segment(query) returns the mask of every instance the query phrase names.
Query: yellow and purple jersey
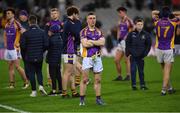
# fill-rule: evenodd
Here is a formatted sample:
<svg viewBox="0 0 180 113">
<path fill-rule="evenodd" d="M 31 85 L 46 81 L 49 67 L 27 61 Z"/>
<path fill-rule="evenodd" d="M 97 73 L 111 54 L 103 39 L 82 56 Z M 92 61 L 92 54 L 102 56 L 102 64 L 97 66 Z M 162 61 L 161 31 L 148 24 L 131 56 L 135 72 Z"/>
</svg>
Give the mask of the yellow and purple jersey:
<svg viewBox="0 0 180 113">
<path fill-rule="evenodd" d="M 124 18 L 126 19 L 123 21 L 122 20 L 120 21 L 118 26 L 119 34 L 118 35 L 120 36 L 118 36 L 121 40 L 126 39 L 127 36 L 130 31 L 132 30 L 133 26 L 134 25 L 132 20 L 128 18 Z"/>
<path fill-rule="evenodd" d="M 90 31 L 89 28 L 90 27 L 88 27 L 84 28 L 82 31 L 81 29 L 80 35 L 81 39 L 86 38 L 88 40 L 99 40 L 100 38 L 104 38 L 104 37 L 101 31 L 97 28 L 94 29 L 94 31 Z M 94 55 L 98 55 L 96 54 L 100 55 L 101 51 L 100 53 L 101 50 L 101 47 L 99 46 L 92 46 L 94 47 L 85 48 L 83 47 L 82 53 L 82 57 L 92 57 Z"/>
<path fill-rule="evenodd" d="M 171 19 L 167 18 L 157 19 L 154 18 L 153 20 L 156 32 L 156 42 L 155 47 L 159 49 L 164 50 L 173 49 L 174 47 L 175 31 L 177 25 L 179 21 L 179 19 L 177 18 Z"/>
<path fill-rule="evenodd" d="M 17 45 L 19 45 L 20 35 L 21 33 L 20 32 L 22 28 L 21 24 L 17 21 L 15 20 L 11 21 L 13 22 L 8 22 L 5 26 L 4 34 L 5 33 L 4 35 L 6 40 L 5 44 L 6 43 L 7 44 L 7 48 L 8 50 L 12 50 L 16 48 Z"/>
</svg>

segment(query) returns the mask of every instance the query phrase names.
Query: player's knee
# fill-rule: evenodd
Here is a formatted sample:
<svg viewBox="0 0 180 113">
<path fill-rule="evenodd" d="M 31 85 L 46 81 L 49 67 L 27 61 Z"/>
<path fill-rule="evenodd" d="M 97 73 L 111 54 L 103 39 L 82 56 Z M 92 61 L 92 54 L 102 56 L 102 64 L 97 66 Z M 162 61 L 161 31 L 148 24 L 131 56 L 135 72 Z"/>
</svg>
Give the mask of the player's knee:
<svg viewBox="0 0 180 113">
<path fill-rule="evenodd" d="M 89 79 L 83 79 L 83 84 L 87 84 L 88 80 Z"/>
<path fill-rule="evenodd" d="M 129 61 L 125 60 L 125 64 L 128 64 L 128 62 Z"/>
<path fill-rule="evenodd" d="M 102 81 L 98 78 L 96 79 L 95 80 L 95 84 L 100 84 L 101 82 Z"/>
<path fill-rule="evenodd" d="M 119 63 L 121 61 L 119 59 L 115 58 L 114 61 L 115 63 Z"/>
<path fill-rule="evenodd" d="M 16 66 L 18 65 L 15 66 L 16 70 L 20 70 L 20 66 Z"/>
</svg>

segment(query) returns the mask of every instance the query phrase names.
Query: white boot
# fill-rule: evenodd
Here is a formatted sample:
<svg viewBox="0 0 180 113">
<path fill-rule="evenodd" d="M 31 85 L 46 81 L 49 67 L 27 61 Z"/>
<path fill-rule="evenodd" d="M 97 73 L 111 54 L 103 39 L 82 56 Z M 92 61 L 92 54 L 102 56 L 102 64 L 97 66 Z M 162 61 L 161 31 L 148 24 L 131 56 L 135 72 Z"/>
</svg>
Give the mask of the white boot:
<svg viewBox="0 0 180 113">
<path fill-rule="evenodd" d="M 41 84 L 39 87 L 39 91 L 40 91 L 42 95 L 47 95 L 47 92 L 45 91 L 43 86 Z"/>
<path fill-rule="evenodd" d="M 36 91 L 32 91 L 32 94 L 31 92 L 30 97 L 36 97 L 37 96 L 37 92 Z"/>
</svg>

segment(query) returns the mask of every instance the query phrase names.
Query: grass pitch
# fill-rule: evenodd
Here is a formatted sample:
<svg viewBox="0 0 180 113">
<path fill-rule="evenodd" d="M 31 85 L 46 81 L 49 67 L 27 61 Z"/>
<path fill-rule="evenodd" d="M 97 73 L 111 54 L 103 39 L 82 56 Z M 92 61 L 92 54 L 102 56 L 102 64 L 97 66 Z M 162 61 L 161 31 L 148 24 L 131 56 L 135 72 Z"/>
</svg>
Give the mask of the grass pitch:
<svg viewBox="0 0 180 113">
<path fill-rule="evenodd" d="M 49 96 L 44 97 L 39 94 L 35 99 L 28 96 L 31 92 L 30 87 L 28 89 L 24 90 L 21 89 L 23 83 L 19 75 L 16 73 L 15 77 L 16 77 L 16 89 L 7 89 L 8 84 L 8 67 L 6 62 L 1 60 L 0 63 L 0 104 L 10 106 L 24 111 L 33 112 L 132 112 L 130 111 L 137 112 L 180 112 L 180 77 L 179 73 L 180 73 L 179 69 L 180 65 L 180 57 L 176 56 L 172 71 L 171 76 L 172 83 L 176 90 L 176 93 L 172 95 L 160 96 L 161 86 L 162 88 L 162 74 L 160 64 L 157 63 L 155 57 L 149 57 L 145 59 L 145 79 L 147 86 L 150 90 L 144 91 L 139 89 L 136 91 L 132 91 L 130 85 L 130 81 L 112 81 L 116 76 L 116 71 L 114 63 L 112 58 L 103 58 L 104 70 L 102 76 L 102 97 L 107 104 L 107 105 L 103 106 L 99 106 L 95 104 L 95 94 L 93 88 L 93 83 L 89 84 L 88 86 L 86 98 L 86 105 L 82 107 L 79 104 L 79 98 L 75 98 L 63 99 L 59 96 L 53 97 L 47 97 Z M 44 85 L 45 85 L 47 81 L 46 74 L 46 65 L 43 65 Z M 0 112 L 12 112 L 10 111 L 0 107 Z M 123 70 L 123 75 L 125 75 L 125 65 L 123 60 L 122 64 Z M 49 92 L 51 88 L 45 87 L 45 89 Z M 137 74 L 137 82 L 139 80 Z M 139 87 L 139 83 L 137 83 L 138 89 Z M 91 75 L 92 80 L 93 82 L 93 76 Z"/>
</svg>

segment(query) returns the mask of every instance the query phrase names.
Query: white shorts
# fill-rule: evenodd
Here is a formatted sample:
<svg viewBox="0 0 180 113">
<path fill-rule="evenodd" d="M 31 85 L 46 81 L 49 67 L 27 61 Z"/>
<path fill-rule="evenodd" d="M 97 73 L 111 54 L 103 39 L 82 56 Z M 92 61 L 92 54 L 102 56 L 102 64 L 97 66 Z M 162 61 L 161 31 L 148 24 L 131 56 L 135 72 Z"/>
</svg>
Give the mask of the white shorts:
<svg viewBox="0 0 180 113">
<path fill-rule="evenodd" d="M 174 56 L 173 49 L 165 50 L 156 49 L 155 51 L 158 63 L 170 63 L 174 62 Z"/>
<path fill-rule="evenodd" d="M 126 40 L 122 40 L 119 44 L 118 42 L 117 50 L 125 52 L 125 46 L 126 48 L 125 41 Z"/>
<path fill-rule="evenodd" d="M 8 61 L 11 61 L 19 59 L 18 58 L 18 53 L 15 49 L 13 50 L 7 50 L 6 48 L 4 55 L 4 59 Z"/>
<path fill-rule="evenodd" d="M 97 57 L 93 59 L 92 57 L 84 57 L 82 63 L 82 70 L 90 69 L 91 67 L 93 70 L 93 72 L 99 72 L 103 71 L 103 67 L 101 57 Z"/>
<path fill-rule="evenodd" d="M 74 54 L 65 54 L 63 55 L 64 63 L 75 64 L 76 62 L 76 55 Z"/>
</svg>

